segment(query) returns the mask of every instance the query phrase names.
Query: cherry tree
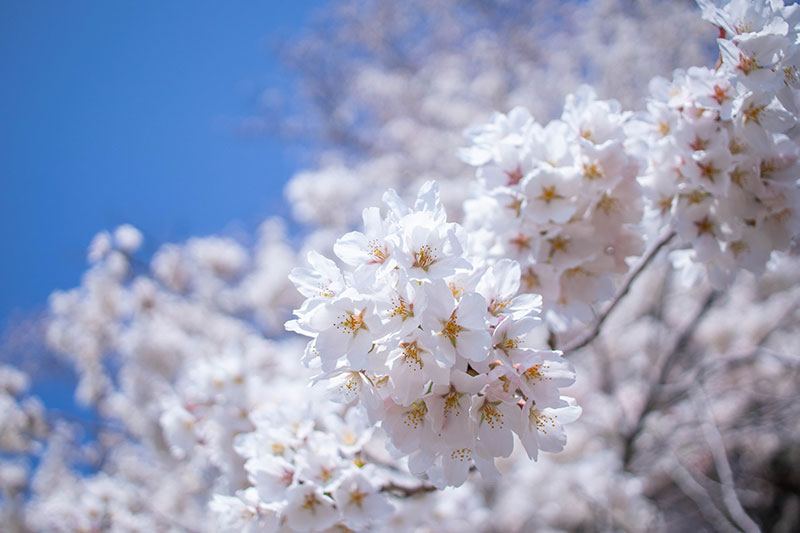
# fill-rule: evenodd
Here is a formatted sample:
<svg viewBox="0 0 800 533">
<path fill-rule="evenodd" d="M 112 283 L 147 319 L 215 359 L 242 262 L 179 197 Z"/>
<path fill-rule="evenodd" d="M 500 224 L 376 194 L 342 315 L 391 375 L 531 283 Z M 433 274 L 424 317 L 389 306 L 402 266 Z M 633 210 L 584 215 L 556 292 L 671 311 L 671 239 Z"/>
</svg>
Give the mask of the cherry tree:
<svg viewBox="0 0 800 533">
<path fill-rule="evenodd" d="M 279 218 L 265 221 L 252 248 L 218 235 L 164 245 L 149 259 L 142 254 L 142 235 L 128 224 L 96 236 L 89 246 L 89 266 L 78 288 L 52 294 L 46 341 L 78 372 L 77 399 L 97 413 L 91 421 L 59 416 L 27 393 L 30 376 L 11 366 L 0 367 L 0 515 L 10 531 L 321 531 L 788 530 L 800 524 L 797 512 L 798 328 L 800 324 L 798 86 L 800 9 L 774 0 L 699 0 L 699 7 L 652 2 L 374 2 L 341 1 L 295 49 L 328 152 L 319 167 L 292 177 L 285 192 L 298 220 L 314 226 L 302 237 L 289 235 Z"/>
</svg>

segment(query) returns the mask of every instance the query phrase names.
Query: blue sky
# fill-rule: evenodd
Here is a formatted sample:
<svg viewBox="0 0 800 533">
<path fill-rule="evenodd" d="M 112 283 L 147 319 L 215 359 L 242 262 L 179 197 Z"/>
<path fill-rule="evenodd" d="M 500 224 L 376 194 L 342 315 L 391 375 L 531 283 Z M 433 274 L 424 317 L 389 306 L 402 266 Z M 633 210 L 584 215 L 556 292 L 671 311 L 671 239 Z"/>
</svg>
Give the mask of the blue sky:
<svg viewBox="0 0 800 533">
<path fill-rule="evenodd" d="M 297 149 L 279 139 L 243 138 L 235 132 L 236 119 L 256 111 L 259 91 L 268 86 L 287 87 L 286 72 L 281 70 L 271 44 L 296 37 L 313 8 L 323 3 L 318 0 L 227 2 L 154 1 L 118 2 L 0 0 L 0 235 L 5 250 L 0 261 L 0 330 L 14 312 L 30 312 L 42 309 L 50 292 L 76 286 L 85 267 L 86 247 L 94 233 L 128 221 L 142 230 L 150 246 L 230 229 L 231 222 L 250 230 L 268 214 L 287 213 L 282 202 L 282 186 L 300 164 Z"/>
</svg>

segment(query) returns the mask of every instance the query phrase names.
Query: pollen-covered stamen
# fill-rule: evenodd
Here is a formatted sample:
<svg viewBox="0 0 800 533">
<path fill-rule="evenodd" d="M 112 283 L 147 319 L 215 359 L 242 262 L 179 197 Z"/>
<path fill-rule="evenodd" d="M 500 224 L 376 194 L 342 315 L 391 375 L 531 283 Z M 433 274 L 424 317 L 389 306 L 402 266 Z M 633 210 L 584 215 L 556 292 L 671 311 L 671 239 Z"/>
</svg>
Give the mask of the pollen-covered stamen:
<svg viewBox="0 0 800 533">
<path fill-rule="evenodd" d="M 549 258 L 552 258 L 556 252 L 566 252 L 569 244 L 569 238 L 559 235 L 546 241 L 550 244 Z"/>
<path fill-rule="evenodd" d="M 486 401 L 483 405 L 480 410 L 481 417 L 480 422 L 485 423 L 492 429 L 503 429 L 504 425 L 504 414 L 498 410 L 496 406 L 500 404 L 500 402 L 490 402 Z"/>
<path fill-rule="evenodd" d="M 760 125 L 761 114 L 767 106 L 765 105 L 756 105 L 751 102 L 748 107 L 742 110 L 743 116 L 743 123 L 746 124 L 751 121 L 756 124 Z"/>
<path fill-rule="evenodd" d="M 715 168 L 712 163 L 705 164 L 697 162 L 696 164 L 700 170 L 700 176 L 705 179 L 709 180 L 713 184 L 715 181 L 715 176 L 719 173 L 719 169 Z"/>
<path fill-rule="evenodd" d="M 423 363 L 420 357 L 420 353 L 422 350 L 418 345 L 416 340 L 411 343 L 400 343 L 399 346 L 403 351 L 403 362 L 411 369 L 415 371 L 423 370 Z"/>
<path fill-rule="evenodd" d="M 273 455 L 279 456 L 283 456 L 286 451 L 286 447 L 282 444 L 277 442 L 272 444 L 271 448 Z"/>
<path fill-rule="evenodd" d="M 547 187 L 548 186 L 542 187 L 541 193 L 536 199 L 543 201 L 549 205 L 551 201 L 556 200 L 564 199 L 565 197 L 559 194 L 555 185 Z"/>
<path fill-rule="evenodd" d="M 351 372 L 346 379 L 342 381 L 338 387 L 338 391 L 342 396 L 349 397 L 358 392 L 362 385 L 362 381 L 359 373 L 355 372 Z"/>
<path fill-rule="evenodd" d="M 760 65 L 758 65 L 755 58 L 749 57 L 740 52 L 739 55 L 739 62 L 736 68 L 741 71 L 745 75 L 749 75 L 753 71 L 762 68 Z"/>
<path fill-rule="evenodd" d="M 707 199 L 711 194 L 698 189 L 696 189 L 687 194 L 683 197 L 687 199 L 689 205 L 697 204 L 701 203 Z"/>
<path fill-rule="evenodd" d="M 444 336 L 448 338 L 453 346 L 454 348 L 456 345 L 457 338 L 460 332 L 464 330 L 462 326 L 457 323 L 457 316 L 456 311 L 453 311 L 448 321 L 442 321 L 443 328 L 440 333 Z"/>
<path fill-rule="evenodd" d="M 513 385 L 511 381 L 505 376 L 501 376 L 497 378 L 501 385 L 503 392 L 507 394 L 510 393 Z"/>
<path fill-rule="evenodd" d="M 368 244 L 368 254 L 371 258 L 368 264 L 381 264 L 385 262 L 389 255 L 388 249 L 385 245 L 381 246 L 377 240 L 371 240 Z"/>
<path fill-rule="evenodd" d="M 414 262 L 412 267 L 417 267 L 427 272 L 430 266 L 438 260 L 437 249 L 427 245 L 423 245 L 418 251 L 414 252 Z"/>
<path fill-rule="evenodd" d="M 744 184 L 747 176 L 747 172 L 738 167 L 736 167 L 730 171 L 730 176 L 731 182 L 735 184 L 738 187 L 742 189 L 744 188 Z"/>
<path fill-rule="evenodd" d="M 403 423 L 407 426 L 413 429 L 417 429 L 424 424 L 424 417 L 428 410 L 424 401 L 420 401 L 413 403 L 408 411 L 406 411 Z"/>
<path fill-rule="evenodd" d="M 746 33 L 751 33 L 753 24 L 751 21 L 743 20 L 739 21 L 734 29 L 735 29 L 736 33 L 740 35 Z"/>
<path fill-rule="evenodd" d="M 452 460 L 462 462 L 470 462 L 472 459 L 472 450 L 469 448 L 462 448 L 453 450 L 450 456 Z"/>
<path fill-rule="evenodd" d="M 336 329 L 342 330 L 347 333 L 354 335 L 356 335 L 360 329 L 369 330 L 363 320 L 365 309 L 362 309 L 358 314 L 350 312 L 344 315 L 340 315 L 340 319 L 335 325 Z"/>
<path fill-rule="evenodd" d="M 523 200 L 519 198 L 515 198 L 510 201 L 506 206 L 506 208 L 511 210 L 516 214 L 514 215 L 518 217 L 521 215 Z"/>
<path fill-rule="evenodd" d="M 593 162 L 589 164 L 583 163 L 583 177 L 589 180 L 601 179 L 604 175 L 602 170 L 597 163 Z"/>
<path fill-rule="evenodd" d="M 388 313 L 390 318 L 400 316 L 403 321 L 414 316 L 413 306 L 413 302 L 409 302 L 401 295 L 397 295 L 397 298 L 392 300 L 392 307 L 390 308 Z"/>
<path fill-rule="evenodd" d="M 714 238 L 715 234 L 714 227 L 712 222 L 707 215 L 703 219 L 693 222 L 697 229 L 697 238 L 705 234 L 708 234 Z"/>
<path fill-rule="evenodd" d="M 319 476 L 320 480 L 321 480 L 326 483 L 332 479 L 334 474 L 334 470 L 325 466 L 322 466 L 320 472 Z"/>
<path fill-rule="evenodd" d="M 521 375 L 531 384 L 545 380 L 552 380 L 552 378 L 548 377 L 543 374 L 543 371 L 546 371 L 549 367 L 549 365 L 543 364 L 538 364 L 532 366 Z"/>
<path fill-rule="evenodd" d="M 459 393 L 453 389 L 444 399 L 444 406 L 443 410 L 444 416 L 448 418 L 452 416 L 459 416 L 462 411 L 460 399 L 463 395 L 463 393 Z"/>
<path fill-rule="evenodd" d="M 518 185 L 524 176 L 519 165 L 512 171 L 504 171 L 508 178 L 507 185 L 508 186 Z"/>
<path fill-rule="evenodd" d="M 349 493 L 350 504 L 358 506 L 359 508 L 363 507 L 363 501 L 369 494 L 365 492 L 362 492 L 359 488 L 355 488 L 354 490 Z"/>
<path fill-rule="evenodd" d="M 520 233 L 509 240 L 509 243 L 515 246 L 519 252 L 530 247 L 531 238 L 521 233 Z"/>
<path fill-rule="evenodd" d="M 784 66 L 782 69 L 784 73 L 784 80 L 787 85 L 793 85 L 797 83 L 800 78 L 797 66 L 793 65 L 788 66 Z"/>
<path fill-rule="evenodd" d="M 605 191 L 598 202 L 597 207 L 603 211 L 608 215 L 612 212 L 617 211 L 619 206 L 619 202 L 616 198 L 609 196 Z"/>
<path fill-rule="evenodd" d="M 578 266 L 569 268 L 564 271 L 564 275 L 568 278 L 573 278 L 580 275 L 587 276 L 591 276 L 590 272 L 580 266 Z"/>
<path fill-rule="evenodd" d="M 509 338 L 507 334 L 508 333 L 504 333 L 502 340 L 498 343 L 493 346 L 494 349 L 498 349 L 502 351 L 508 355 L 508 351 L 516 349 L 519 347 L 519 338 Z"/>
<path fill-rule="evenodd" d="M 329 286 L 322 283 L 317 283 L 317 294 L 322 297 L 332 297 L 336 295 L 329 287 Z"/>
<path fill-rule="evenodd" d="M 730 95 L 728 94 L 728 90 L 721 87 L 715 84 L 714 87 L 714 92 L 709 96 L 721 106 L 727 100 L 731 99 Z"/>
<path fill-rule="evenodd" d="M 534 425 L 537 430 L 545 434 L 547 433 L 547 429 L 550 428 L 555 429 L 556 425 L 555 417 L 548 415 L 537 409 L 530 409 L 529 414 L 529 429 L 533 431 Z"/>
<path fill-rule="evenodd" d="M 500 300 L 496 299 L 492 299 L 488 306 L 488 310 L 492 315 L 496 316 L 504 310 L 511 303 L 511 299 Z"/>
<path fill-rule="evenodd" d="M 661 215 L 664 216 L 668 214 L 671 211 L 673 202 L 673 196 L 669 195 L 662 195 L 656 204 L 658 208 Z"/>
<path fill-rule="evenodd" d="M 694 140 L 688 146 L 694 151 L 704 151 L 708 149 L 709 140 L 696 136 Z"/>
<path fill-rule="evenodd" d="M 761 179 L 768 179 L 772 178 L 772 174 L 776 171 L 776 165 L 775 160 L 763 159 L 759 165 L 760 175 Z"/>
<path fill-rule="evenodd" d="M 541 282 L 539 277 L 536 273 L 532 268 L 533 267 L 528 267 L 520 276 L 521 281 L 529 292 L 533 289 L 541 286 Z"/>
<path fill-rule="evenodd" d="M 453 293 L 454 298 L 459 299 L 461 294 L 462 294 L 464 289 L 462 287 L 451 281 L 452 282 L 448 282 L 448 287 L 450 288 L 452 295 Z"/>
<path fill-rule="evenodd" d="M 729 247 L 734 256 L 737 260 L 741 254 L 746 252 L 750 250 L 749 245 L 743 241 L 739 240 L 739 241 L 730 242 Z"/>
<path fill-rule="evenodd" d="M 311 512 L 312 514 L 316 512 L 316 506 L 321 504 L 316 495 L 316 494 L 311 493 L 304 495 L 304 502 L 302 506 L 305 509 Z"/>
</svg>

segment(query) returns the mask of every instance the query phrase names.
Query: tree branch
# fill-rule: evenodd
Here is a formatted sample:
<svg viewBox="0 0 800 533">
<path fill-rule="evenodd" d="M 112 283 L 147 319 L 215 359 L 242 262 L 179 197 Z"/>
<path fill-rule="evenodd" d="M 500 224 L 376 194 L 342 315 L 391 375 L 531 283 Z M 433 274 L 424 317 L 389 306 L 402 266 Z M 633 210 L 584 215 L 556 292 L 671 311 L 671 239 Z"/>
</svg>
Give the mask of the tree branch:
<svg viewBox="0 0 800 533">
<path fill-rule="evenodd" d="M 674 237 L 677 234 L 673 231 L 660 238 L 634 269 L 628 274 L 620 288 L 612 300 L 599 315 L 592 328 L 584 335 L 568 343 L 561 349 L 565 354 L 579 349 L 584 347 L 594 340 L 599 334 L 602 326 L 610 314 L 628 293 L 633 283 L 641 273 L 652 261 L 661 249 L 669 243 Z"/>
<path fill-rule="evenodd" d="M 380 492 L 384 492 L 392 494 L 399 497 L 407 498 L 436 491 L 436 487 L 428 483 L 422 483 L 413 487 L 406 487 L 393 482 L 389 482 L 380 488 Z"/>
<path fill-rule="evenodd" d="M 645 418 L 655 409 L 662 391 L 663 386 L 666 382 L 671 370 L 684 353 L 702 318 L 711 308 L 716 298 L 718 293 L 712 289 L 706 297 L 702 305 L 695 315 L 686 325 L 683 331 L 676 340 L 670 352 L 663 357 L 658 372 L 651 378 L 645 403 L 633 428 L 623 436 L 623 465 L 627 471 L 633 457 L 635 441 L 644 428 Z"/>
</svg>

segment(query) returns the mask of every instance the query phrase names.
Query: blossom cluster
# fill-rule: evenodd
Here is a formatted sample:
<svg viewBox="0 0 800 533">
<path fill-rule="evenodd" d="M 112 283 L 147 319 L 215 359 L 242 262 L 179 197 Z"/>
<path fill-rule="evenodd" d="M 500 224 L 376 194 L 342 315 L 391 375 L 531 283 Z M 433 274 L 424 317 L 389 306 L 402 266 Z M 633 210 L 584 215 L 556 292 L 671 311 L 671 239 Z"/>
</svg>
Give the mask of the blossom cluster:
<svg viewBox="0 0 800 533">
<path fill-rule="evenodd" d="M 371 433 L 365 427 L 365 417 L 354 408 L 343 418 L 329 412 L 324 416 L 312 411 L 313 405 L 300 402 L 293 406 L 264 407 L 252 414 L 255 431 L 239 435 L 235 441 L 235 449 L 246 461 L 244 465 L 251 486 L 231 496 L 215 495 L 210 505 L 224 531 L 278 531 L 282 525 L 294 531 L 315 531 L 326 530 L 336 525 L 358 531 L 388 517 L 394 511 L 387 495 L 381 492 L 380 477 L 375 474 L 376 467 L 361 460 L 358 454 Z"/>
<path fill-rule="evenodd" d="M 800 323 L 800 271 L 796 254 L 773 255 L 798 235 L 797 60 L 799 8 L 776 1 L 700 1 L 705 17 L 720 28 L 720 64 L 714 69 L 691 68 L 654 83 L 647 113 L 630 113 L 584 86 L 568 97 L 559 119 L 541 125 L 522 107 L 468 130 L 470 146 L 454 157 L 463 125 L 484 120 L 488 110 L 524 103 L 539 116 L 553 105 L 548 86 L 534 102 L 535 77 L 559 72 L 563 39 L 546 43 L 547 66 L 518 48 L 533 27 L 523 15 L 496 43 L 464 21 L 469 46 L 415 56 L 402 70 L 376 63 L 357 65 L 350 103 L 372 98 L 361 110 L 379 107 L 370 160 L 298 175 L 286 191 L 299 219 L 324 226 L 294 247 L 279 220 L 266 221 L 252 250 L 233 238 L 211 237 L 164 245 L 145 262 L 142 233 L 127 224 L 93 239 L 81 287 L 51 296 L 46 343 L 73 363 L 79 378 L 77 400 L 93 407 L 88 420 L 51 413 L 29 394 L 29 376 L 0 363 L 0 522 L 12 531 L 409 531 L 738 530 L 769 529 L 778 507 L 787 530 L 798 524 L 789 485 L 798 434 L 797 328 Z M 651 77 L 625 53 L 642 25 L 608 15 L 621 0 L 558 5 L 574 19 L 588 11 L 608 25 L 573 34 L 606 65 L 622 64 L 638 83 Z M 626 273 L 613 313 L 600 314 L 585 349 L 544 350 L 548 330 L 588 321 Z M 410 5 L 437 14 L 451 2 L 353 2 L 349 16 L 374 39 L 376 31 L 359 18 L 374 8 L 400 27 L 410 21 L 390 16 Z M 654 33 L 667 36 L 687 14 L 681 6 L 642 2 L 641 20 L 669 20 Z M 690 291 L 675 281 L 683 263 L 706 273 L 716 287 L 731 283 L 724 295 L 703 285 Z M 649 240 L 672 234 L 673 264 L 653 253 L 631 266 Z M 484 7 L 500 18 L 548 5 L 513 0 Z M 359 208 L 383 194 L 385 207 L 363 210 L 363 229 L 345 234 Z M 400 198 L 435 175 L 443 181 L 424 184 L 412 206 Z M 430 42 L 444 39 L 455 21 L 445 19 Z M 347 103 L 332 102 L 333 116 L 347 119 Z M 277 333 L 296 307 L 288 328 L 303 338 Z M 731 279 L 740 266 L 761 275 Z M 665 65 L 671 60 L 662 54 L 647 59 Z M 573 332 L 549 337 L 553 347 Z M 568 446 L 563 426 L 572 421 Z M 656 37 L 643 48 L 660 48 Z"/>
<path fill-rule="evenodd" d="M 293 48 L 292 63 L 304 75 L 302 80 L 318 120 L 304 116 L 292 121 L 290 131 L 296 135 L 298 130 L 318 135 L 326 150 L 315 167 L 296 173 L 284 189 L 295 219 L 342 233 L 357 226 L 362 208 L 379 204 L 383 191 L 393 187 L 403 199 L 411 200 L 424 182 L 437 179 L 450 221 L 463 221 L 463 201 L 471 196 L 465 181 L 471 169 L 452 155 L 463 145 L 463 129 L 489 119 L 493 111 L 523 106 L 544 123 L 562 114 L 564 95 L 589 82 L 603 98 L 614 97 L 627 109 L 639 108 L 647 94 L 647 83 L 653 76 L 668 76 L 675 68 L 712 62 L 715 31 L 699 17 L 695 1 L 627 0 L 566 1 L 562 0 L 504 0 L 500 2 L 465 3 L 459 0 L 407 0 L 403 2 L 338 0 L 336 8 L 321 13 L 319 28 Z M 277 122 L 272 115 L 250 119 L 247 126 L 272 131 Z M 674 39 L 674 28 L 680 28 L 682 39 Z"/>
<path fill-rule="evenodd" d="M 398 456 L 408 456 L 409 467 L 416 475 L 425 473 L 438 486 L 463 484 L 472 465 L 489 477 L 496 475 L 494 459 L 512 454 L 514 433 L 519 436 L 529 456 L 536 459 L 539 450 L 560 451 L 566 439 L 561 425 L 576 419 L 581 410 L 558 390 L 574 382 L 574 371 L 558 352 L 534 350 L 527 339 L 538 321 L 540 298 L 529 294 L 517 295 L 520 281 L 519 264 L 508 259 L 487 267 L 466 253 L 467 237 L 462 227 L 448 222 L 434 181 L 422 187 L 413 209 L 406 206 L 391 189 L 383 198 L 389 210 L 384 219 L 377 207 L 364 210 L 364 232 L 350 232 L 338 240 L 333 249 L 340 260 L 353 269 L 342 271 L 334 262 L 314 253 L 309 255 L 310 268 L 296 268 L 290 276 L 306 299 L 287 328 L 310 337 L 304 361 L 320 366 L 319 379 L 329 379 L 340 401 L 360 400 L 373 420 L 380 422 Z"/>
<path fill-rule="evenodd" d="M 592 317 L 591 304 L 612 297 L 616 277 L 629 269 L 626 258 L 642 254 L 644 240 L 635 226 L 642 218 L 641 188 L 637 181 L 638 161 L 625 147 L 626 136 L 623 127 L 630 114 L 621 112 L 618 102 L 598 100 L 591 88 L 583 85 L 576 94 L 568 96 L 561 118 L 543 126 L 534 120 L 525 108 L 516 108 L 508 114 L 495 114 L 491 122 L 467 131 L 471 145 L 460 152 L 464 160 L 476 166 L 480 189 L 465 205 L 465 226 L 475 235 L 473 253 L 493 259 L 511 257 L 521 262 L 525 291 L 542 295 L 545 309 L 553 325 L 564 327 L 574 318 L 587 323 Z"/>
<path fill-rule="evenodd" d="M 707 0 L 700 2 L 705 17 L 720 27 L 720 60 L 716 69 L 696 67 L 676 71 L 671 81 L 656 77 L 651 83 L 651 96 L 645 116 L 629 125 L 630 134 L 639 144 L 646 168 L 640 180 L 645 185 L 650 222 L 675 229 L 686 249 L 675 255 L 679 264 L 693 265 L 700 274 L 705 270 L 716 287 L 727 286 L 741 267 L 760 275 L 774 250 L 787 250 L 793 236 L 800 233 L 800 193 L 798 186 L 800 148 L 794 128 L 797 123 L 800 53 L 798 26 L 800 11 L 797 5 L 783 6 L 783 2 L 755 2 L 735 1 L 720 6 Z"/>
</svg>

